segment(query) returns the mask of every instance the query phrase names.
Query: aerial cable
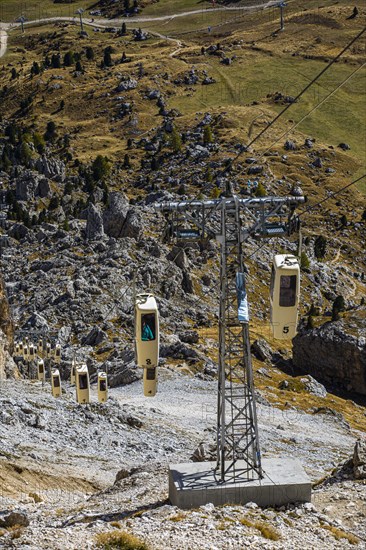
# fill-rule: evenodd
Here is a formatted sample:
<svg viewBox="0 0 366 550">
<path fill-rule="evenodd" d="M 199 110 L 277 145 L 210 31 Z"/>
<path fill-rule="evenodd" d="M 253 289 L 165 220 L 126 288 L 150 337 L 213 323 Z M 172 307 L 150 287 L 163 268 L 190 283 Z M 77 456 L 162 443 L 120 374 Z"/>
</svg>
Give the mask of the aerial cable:
<svg viewBox="0 0 366 550">
<path fill-rule="evenodd" d="M 325 68 L 321 70 L 319 74 L 310 81 L 294 99 L 290 104 L 286 105 L 284 109 L 263 129 L 244 147 L 240 150 L 238 154 L 232 159 L 222 173 L 223 175 L 228 171 L 241 155 L 242 153 L 247 151 L 256 141 L 262 137 L 264 133 L 268 130 L 276 123 L 279 118 L 283 116 L 288 109 L 301 98 L 312 85 L 345 53 L 364 33 L 366 30 L 366 26 L 332 59 Z"/>
<path fill-rule="evenodd" d="M 338 91 L 341 87 L 347 83 L 357 72 L 366 66 L 366 63 L 364 63 L 356 69 L 344 80 L 334 89 L 329 93 L 316 105 L 306 114 L 297 122 L 295 123 L 278 138 L 264 151 L 259 155 L 259 160 L 267 153 L 271 150 L 274 145 L 275 145 L 282 139 L 298 126 L 309 116 Z"/>
<path fill-rule="evenodd" d="M 302 216 L 307 213 L 311 210 L 315 208 L 339 194 L 341 193 L 348 188 L 354 185 L 366 177 L 366 173 L 354 180 L 337 191 L 333 192 L 327 197 L 318 202 L 313 205 L 311 205 L 306 209 L 299 213 L 298 217 Z"/>
</svg>

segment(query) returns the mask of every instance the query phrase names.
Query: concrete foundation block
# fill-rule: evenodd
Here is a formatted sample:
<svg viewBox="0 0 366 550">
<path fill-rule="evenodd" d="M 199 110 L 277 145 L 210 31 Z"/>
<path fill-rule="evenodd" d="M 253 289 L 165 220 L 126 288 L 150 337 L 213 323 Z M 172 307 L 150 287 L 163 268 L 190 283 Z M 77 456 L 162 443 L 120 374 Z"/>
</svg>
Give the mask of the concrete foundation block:
<svg viewBox="0 0 366 550">
<path fill-rule="evenodd" d="M 273 506 L 279 506 L 297 502 L 311 502 L 311 482 L 299 461 L 295 459 L 282 458 L 270 459 L 262 459 L 262 465 L 264 477 L 262 479 L 234 481 L 229 474 L 225 482 L 221 482 L 218 475 L 214 470 L 216 463 L 212 462 L 202 462 L 171 465 L 169 469 L 169 498 L 172 504 L 184 509 L 196 508 L 211 502 L 216 506 L 227 504 L 245 504 L 249 502 L 254 502 L 260 507 Z M 245 464 L 239 461 L 235 464 L 238 469 L 245 468 Z"/>
</svg>

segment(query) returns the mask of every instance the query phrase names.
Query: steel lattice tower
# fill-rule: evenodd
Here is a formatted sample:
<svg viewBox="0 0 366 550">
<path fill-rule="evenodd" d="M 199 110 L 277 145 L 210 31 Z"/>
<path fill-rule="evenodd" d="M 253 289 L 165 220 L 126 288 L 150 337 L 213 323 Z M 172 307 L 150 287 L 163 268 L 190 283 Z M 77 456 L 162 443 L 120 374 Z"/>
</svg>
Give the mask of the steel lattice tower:
<svg viewBox="0 0 366 550">
<path fill-rule="evenodd" d="M 262 472 L 252 366 L 250 349 L 249 326 L 249 318 L 239 320 L 238 311 L 238 276 L 242 283 L 241 291 L 245 296 L 244 257 L 243 243 L 250 237 L 257 238 L 266 238 L 289 235 L 298 229 L 298 219 L 294 215 L 295 206 L 306 201 L 304 197 L 273 197 L 241 199 L 229 192 L 229 196 L 211 200 L 197 200 L 159 203 L 155 205 L 156 209 L 165 213 L 167 218 L 167 226 L 166 237 L 178 240 L 203 240 L 213 238 L 220 242 L 220 300 L 219 323 L 219 357 L 217 419 L 217 458 L 216 471 L 220 480 L 237 482 L 262 478 Z"/>
</svg>

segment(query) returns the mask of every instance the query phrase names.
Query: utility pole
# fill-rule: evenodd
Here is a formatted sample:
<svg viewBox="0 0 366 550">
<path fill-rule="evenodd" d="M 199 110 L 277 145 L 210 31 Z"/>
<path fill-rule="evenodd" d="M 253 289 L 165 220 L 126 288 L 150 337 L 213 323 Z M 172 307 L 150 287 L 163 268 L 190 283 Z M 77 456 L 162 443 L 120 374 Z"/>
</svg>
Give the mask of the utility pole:
<svg viewBox="0 0 366 550">
<path fill-rule="evenodd" d="M 155 208 L 167 215 L 167 237 L 179 241 L 216 239 L 220 245 L 220 299 L 219 322 L 219 360 L 217 410 L 217 457 L 215 471 L 221 482 L 227 481 L 238 482 L 259 479 L 263 477 L 261 462 L 250 346 L 248 305 L 245 287 L 244 244 L 250 238 L 262 239 L 289 235 L 298 229 L 298 219 L 294 214 L 297 205 L 305 202 L 305 197 L 291 197 L 238 198 L 229 188 L 226 195 L 218 199 L 210 200 L 198 200 L 156 203 Z"/>
<path fill-rule="evenodd" d="M 84 9 L 82 8 L 80 8 L 75 12 L 79 15 L 80 19 L 80 23 L 81 31 L 79 32 L 83 33 L 84 31 L 82 17 L 82 13 L 83 15 Z"/>
<path fill-rule="evenodd" d="M 283 31 L 284 29 L 284 8 L 286 7 L 286 3 L 284 2 L 280 2 L 278 5 L 278 6 L 280 9 L 280 30 Z"/>
<path fill-rule="evenodd" d="M 26 20 L 25 16 L 21 15 L 18 19 L 17 21 L 21 23 L 21 28 L 23 34 L 24 32 L 24 23 Z"/>
</svg>

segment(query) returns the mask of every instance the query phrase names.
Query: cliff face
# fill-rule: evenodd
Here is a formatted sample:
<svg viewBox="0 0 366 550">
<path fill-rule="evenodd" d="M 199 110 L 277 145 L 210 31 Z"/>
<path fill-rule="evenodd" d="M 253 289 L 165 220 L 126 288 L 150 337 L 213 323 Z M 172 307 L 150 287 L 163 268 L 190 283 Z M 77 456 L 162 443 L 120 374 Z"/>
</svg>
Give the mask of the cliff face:
<svg viewBox="0 0 366 550">
<path fill-rule="evenodd" d="M 0 380 L 9 376 L 13 376 L 16 369 L 16 367 L 9 353 L 9 349 L 12 347 L 14 332 L 13 323 L 11 319 L 9 304 L 6 295 L 4 283 L 2 277 L 0 277 Z"/>
<path fill-rule="evenodd" d="M 320 327 L 298 334 L 293 340 L 293 360 L 296 366 L 303 371 L 311 374 L 317 379 L 329 385 L 366 395 L 366 336 L 365 309 L 352 313 L 352 317 L 335 322 L 329 322 Z"/>
<path fill-rule="evenodd" d="M 13 323 L 11 317 L 10 309 L 5 289 L 3 278 L 0 275 L 0 328 L 7 337 L 11 346 L 13 342 L 14 330 Z"/>
</svg>

